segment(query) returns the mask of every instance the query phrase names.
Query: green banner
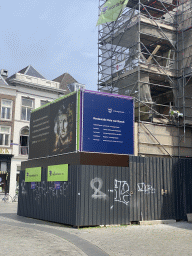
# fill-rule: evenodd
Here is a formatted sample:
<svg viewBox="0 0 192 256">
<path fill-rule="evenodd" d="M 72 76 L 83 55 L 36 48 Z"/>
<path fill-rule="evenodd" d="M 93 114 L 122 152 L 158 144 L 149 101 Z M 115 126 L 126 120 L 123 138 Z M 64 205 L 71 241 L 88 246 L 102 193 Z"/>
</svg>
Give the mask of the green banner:
<svg viewBox="0 0 192 256">
<path fill-rule="evenodd" d="M 97 26 L 101 24 L 103 24 L 109 22 L 116 21 L 118 17 L 119 17 L 126 6 L 128 2 L 128 0 L 109 0 L 102 6 L 101 11 L 97 24 Z"/>
<path fill-rule="evenodd" d="M 41 182 L 41 167 L 36 167 L 32 168 L 26 168 L 25 171 L 25 182 Z"/>
<path fill-rule="evenodd" d="M 48 166 L 47 175 L 47 181 L 68 181 L 68 164 L 63 164 L 61 165 L 56 165 Z"/>
</svg>

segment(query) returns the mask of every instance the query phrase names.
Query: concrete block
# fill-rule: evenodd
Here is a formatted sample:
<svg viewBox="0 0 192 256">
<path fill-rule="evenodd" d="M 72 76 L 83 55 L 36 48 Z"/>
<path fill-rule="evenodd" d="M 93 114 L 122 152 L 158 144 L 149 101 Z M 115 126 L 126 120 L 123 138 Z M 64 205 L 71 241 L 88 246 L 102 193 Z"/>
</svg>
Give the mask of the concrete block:
<svg viewBox="0 0 192 256">
<path fill-rule="evenodd" d="M 188 213 L 187 215 L 187 219 L 189 223 L 190 221 L 192 224 L 192 213 Z"/>
<path fill-rule="evenodd" d="M 144 221 L 140 221 L 140 225 L 149 225 L 164 224 L 171 224 L 176 223 L 176 220 L 172 219 L 168 219 L 170 220 L 158 220 Z"/>
</svg>

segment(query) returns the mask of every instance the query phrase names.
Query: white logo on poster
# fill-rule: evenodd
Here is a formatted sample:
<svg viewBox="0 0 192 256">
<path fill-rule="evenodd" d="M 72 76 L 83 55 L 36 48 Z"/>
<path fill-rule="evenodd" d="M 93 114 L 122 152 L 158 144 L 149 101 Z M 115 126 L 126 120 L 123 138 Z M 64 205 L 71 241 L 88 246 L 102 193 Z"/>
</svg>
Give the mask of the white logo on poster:
<svg viewBox="0 0 192 256">
<path fill-rule="evenodd" d="M 108 112 L 111 113 L 112 113 L 112 108 L 108 108 Z"/>
</svg>

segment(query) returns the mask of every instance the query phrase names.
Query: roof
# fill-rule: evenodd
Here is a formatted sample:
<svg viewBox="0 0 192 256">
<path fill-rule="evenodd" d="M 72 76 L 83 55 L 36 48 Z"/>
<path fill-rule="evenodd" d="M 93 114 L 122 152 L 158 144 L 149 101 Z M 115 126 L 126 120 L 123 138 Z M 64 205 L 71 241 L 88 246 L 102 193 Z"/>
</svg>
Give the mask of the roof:
<svg viewBox="0 0 192 256">
<path fill-rule="evenodd" d="M 69 89 L 68 89 L 67 85 L 73 83 L 78 83 L 70 74 L 66 73 L 65 73 L 60 76 L 54 79 L 53 81 L 61 83 L 60 84 L 60 89 L 62 89 L 66 90 L 66 94 L 70 93 Z"/>
<path fill-rule="evenodd" d="M 37 70 L 30 65 L 17 72 L 15 73 L 20 73 L 26 75 L 35 77 L 43 79 L 47 79 L 41 75 Z M 15 78 L 15 74 L 12 75 L 12 76 L 7 79 L 9 80 L 13 78 Z"/>
<path fill-rule="evenodd" d="M 44 77 L 35 69 L 30 65 L 25 68 L 19 71 L 18 73 L 22 73 L 22 74 L 31 76 L 43 79 L 45 79 L 45 77 Z"/>
<path fill-rule="evenodd" d="M 5 86 L 9 86 L 9 85 L 1 75 L 0 76 L 0 86 L 3 86 L 1 85 Z"/>
</svg>

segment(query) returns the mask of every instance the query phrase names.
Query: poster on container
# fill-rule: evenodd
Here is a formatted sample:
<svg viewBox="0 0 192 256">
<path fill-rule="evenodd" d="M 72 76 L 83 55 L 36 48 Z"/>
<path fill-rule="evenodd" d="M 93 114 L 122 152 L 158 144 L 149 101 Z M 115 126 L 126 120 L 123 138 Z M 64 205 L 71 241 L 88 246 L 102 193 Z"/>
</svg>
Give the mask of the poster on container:
<svg viewBox="0 0 192 256">
<path fill-rule="evenodd" d="M 50 105 L 50 136 L 49 140 L 50 142 L 49 155 L 56 155 L 70 152 L 74 152 L 76 149 L 76 98 L 76 93 L 73 94 L 58 101 L 53 104 Z"/>
<path fill-rule="evenodd" d="M 50 105 L 47 106 L 42 108 L 37 111 L 31 112 L 30 129 L 29 149 L 29 159 L 31 159 L 41 157 L 45 157 L 45 156 L 49 155 L 49 147 L 50 129 Z"/>
<path fill-rule="evenodd" d="M 133 120 L 134 115 L 133 110 L 133 100 L 131 97 L 119 96 L 121 95 L 106 94 L 88 91 L 84 91 L 82 96 L 83 102 L 83 115 L 82 126 L 81 147 L 81 151 L 94 152 L 108 153 L 123 154 L 134 154 L 133 135 Z"/>
<path fill-rule="evenodd" d="M 32 111 L 30 125 L 29 159 L 61 155 L 66 153 L 82 151 L 87 152 L 109 153 L 116 154 L 133 154 L 134 150 L 133 141 L 133 99 L 130 97 L 105 93 L 94 92 L 86 90 L 81 90 L 67 95 L 48 104 Z"/>
<path fill-rule="evenodd" d="M 39 158 L 41 157 L 57 155 L 76 151 L 76 103 L 77 93 L 73 93 L 68 95 L 54 101 L 46 105 L 32 111 L 31 115 L 30 126 L 29 159 Z"/>
</svg>

